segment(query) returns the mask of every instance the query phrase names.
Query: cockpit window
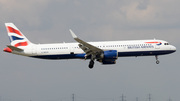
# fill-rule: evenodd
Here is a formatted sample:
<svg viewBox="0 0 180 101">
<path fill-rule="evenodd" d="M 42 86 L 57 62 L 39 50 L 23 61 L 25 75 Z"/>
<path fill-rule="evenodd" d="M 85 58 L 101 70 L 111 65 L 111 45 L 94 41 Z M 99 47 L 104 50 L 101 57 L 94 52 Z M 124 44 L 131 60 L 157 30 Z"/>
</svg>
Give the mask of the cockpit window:
<svg viewBox="0 0 180 101">
<path fill-rule="evenodd" d="M 169 45 L 169 43 L 164 43 L 164 45 Z"/>
</svg>

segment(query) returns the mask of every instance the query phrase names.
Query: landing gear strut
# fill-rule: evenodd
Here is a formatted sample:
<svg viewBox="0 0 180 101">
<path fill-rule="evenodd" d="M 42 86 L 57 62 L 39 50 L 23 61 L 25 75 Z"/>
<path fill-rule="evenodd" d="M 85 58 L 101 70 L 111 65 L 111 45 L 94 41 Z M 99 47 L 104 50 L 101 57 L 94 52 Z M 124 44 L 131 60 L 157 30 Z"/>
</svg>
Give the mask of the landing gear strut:
<svg viewBox="0 0 180 101">
<path fill-rule="evenodd" d="M 89 63 L 89 68 L 92 69 L 94 65 L 94 61 L 92 59 Z"/>
<path fill-rule="evenodd" d="M 96 57 L 96 55 L 91 55 L 91 59 L 89 63 L 89 68 L 92 69 L 94 65 L 94 61 Z"/>
<path fill-rule="evenodd" d="M 159 64 L 161 62 L 158 60 L 158 56 L 157 55 L 155 56 L 156 60 L 156 64 Z"/>
</svg>

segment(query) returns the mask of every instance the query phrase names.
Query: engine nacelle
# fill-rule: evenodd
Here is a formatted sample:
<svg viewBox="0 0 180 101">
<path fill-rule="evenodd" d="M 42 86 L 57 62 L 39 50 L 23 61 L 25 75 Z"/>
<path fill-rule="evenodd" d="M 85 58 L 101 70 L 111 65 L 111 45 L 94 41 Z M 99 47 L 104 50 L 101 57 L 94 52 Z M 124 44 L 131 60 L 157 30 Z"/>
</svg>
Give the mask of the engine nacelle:
<svg viewBox="0 0 180 101">
<path fill-rule="evenodd" d="M 109 51 L 104 51 L 102 55 L 101 53 L 101 59 L 99 61 L 103 63 L 101 64 L 116 64 L 116 59 L 118 58 L 118 54 L 117 50 L 107 50 Z"/>
<path fill-rule="evenodd" d="M 103 59 L 102 62 L 102 64 L 116 64 L 116 60 L 114 59 Z"/>
<path fill-rule="evenodd" d="M 102 59 L 112 59 L 116 60 L 118 57 L 118 55 L 117 50 L 107 50 L 109 51 L 104 51 L 104 52 L 101 56 Z"/>
</svg>

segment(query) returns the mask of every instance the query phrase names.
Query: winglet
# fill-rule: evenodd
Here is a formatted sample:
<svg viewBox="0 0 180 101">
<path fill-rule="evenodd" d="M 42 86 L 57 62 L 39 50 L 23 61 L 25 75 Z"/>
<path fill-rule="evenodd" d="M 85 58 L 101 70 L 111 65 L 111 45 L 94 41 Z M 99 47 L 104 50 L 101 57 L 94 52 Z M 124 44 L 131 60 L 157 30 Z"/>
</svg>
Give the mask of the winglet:
<svg viewBox="0 0 180 101">
<path fill-rule="evenodd" d="M 73 38 L 78 38 L 75 34 L 70 28 L 69 30 Z"/>
</svg>

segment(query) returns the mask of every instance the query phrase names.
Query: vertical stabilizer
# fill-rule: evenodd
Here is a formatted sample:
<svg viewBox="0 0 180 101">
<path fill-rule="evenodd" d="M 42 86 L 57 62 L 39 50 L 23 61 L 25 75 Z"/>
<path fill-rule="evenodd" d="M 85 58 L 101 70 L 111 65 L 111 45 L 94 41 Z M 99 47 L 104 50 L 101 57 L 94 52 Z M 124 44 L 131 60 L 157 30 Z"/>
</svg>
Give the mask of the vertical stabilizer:
<svg viewBox="0 0 180 101">
<path fill-rule="evenodd" d="M 22 34 L 22 32 L 12 23 L 5 23 L 6 28 L 8 33 L 9 39 L 11 43 L 11 45 L 15 47 L 23 46 L 27 46 L 32 43 Z"/>
</svg>

